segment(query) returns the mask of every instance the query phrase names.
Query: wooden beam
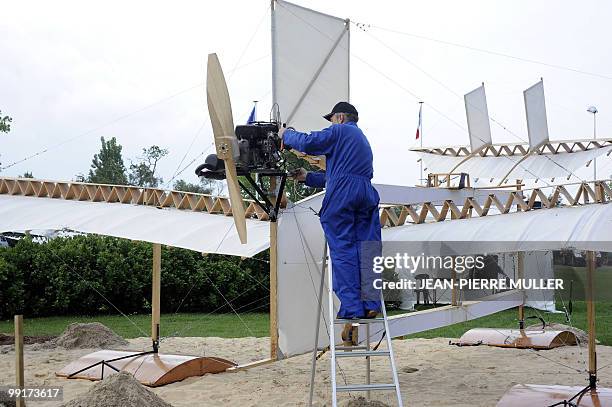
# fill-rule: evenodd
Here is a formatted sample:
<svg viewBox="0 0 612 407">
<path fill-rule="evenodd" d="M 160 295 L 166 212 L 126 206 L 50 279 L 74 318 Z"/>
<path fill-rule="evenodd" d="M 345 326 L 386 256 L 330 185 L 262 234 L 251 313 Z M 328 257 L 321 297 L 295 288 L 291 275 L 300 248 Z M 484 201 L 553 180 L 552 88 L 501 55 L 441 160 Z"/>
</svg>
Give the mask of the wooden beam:
<svg viewBox="0 0 612 407">
<path fill-rule="evenodd" d="M 276 361 L 276 359 L 266 358 L 268 359 L 264 359 L 240 365 L 228 368 L 226 372 L 231 372 L 233 373 L 241 371 L 260 366 L 268 364 Z"/>
<path fill-rule="evenodd" d="M 151 336 L 153 343 L 154 350 L 156 350 L 159 343 L 160 308 L 161 280 L 161 244 L 155 243 L 153 245 L 152 288 L 152 307 L 151 330 Z"/>
<path fill-rule="evenodd" d="M 456 261 L 453 257 L 452 263 L 451 274 L 451 279 L 453 284 L 451 292 L 451 305 L 456 307 L 459 303 L 459 298 L 457 284 L 457 274 L 455 266 L 456 266 Z"/>
<path fill-rule="evenodd" d="M 591 387 L 595 387 L 597 372 L 596 344 L 595 315 L 594 282 L 594 276 L 596 268 L 596 256 L 594 251 L 587 251 L 587 262 L 586 290 L 587 308 L 588 338 L 588 343 L 589 365 L 588 364 L 589 379 Z"/>
<path fill-rule="evenodd" d="M 524 269 L 524 252 L 517 252 L 517 276 L 519 280 L 523 279 L 525 274 Z M 525 329 L 524 323 L 525 319 L 524 306 L 524 300 L 523 303 L 518 307 L 518 311 L 519 329 Z"/>
<path fill-rule="evenodd" d="M 270 357 L 273 361 L 278 359 L 278 320 L 277 295 L 278 291 L 277 268 L 278 263 L 277 242 L 277 236 L 278 226 L 276 221 L 270 222 Z"/>
<path fill-rule="evenodd" d="M 24 365 L 23 342 L 23 315 L 15 315 L 14 320 L 14 334 L 15 348 L 16 366 L 15 364 L 16 372 L 16 387 L 23 388 L 25 384 L 24 375 Z M 16 399 L 16 406 L 21 407 L 25 406 L 24 398 L 20 397 Z"/>
</svg>

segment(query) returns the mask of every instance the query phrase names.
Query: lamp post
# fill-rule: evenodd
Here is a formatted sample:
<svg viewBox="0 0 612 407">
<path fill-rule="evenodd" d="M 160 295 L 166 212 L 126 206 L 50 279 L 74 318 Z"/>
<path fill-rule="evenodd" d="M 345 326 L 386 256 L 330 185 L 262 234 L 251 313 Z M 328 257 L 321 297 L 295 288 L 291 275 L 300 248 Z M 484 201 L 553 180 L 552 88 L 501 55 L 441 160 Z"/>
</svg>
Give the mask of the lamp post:
<svg viewBox="0 0 612 407">
<path fill-rule="evenodd" d="M 593 139 L 596 139 L 596 113 L 598 113 L 598 109 L 594 106 L 591 106 L 587 108 L 587 112 L 592 113 L 593 115 Z M 593 161 L 593 180 L 596 181 L 597 179 L 597 167 L 596 158 L 594 158 Z"/>
</svg>

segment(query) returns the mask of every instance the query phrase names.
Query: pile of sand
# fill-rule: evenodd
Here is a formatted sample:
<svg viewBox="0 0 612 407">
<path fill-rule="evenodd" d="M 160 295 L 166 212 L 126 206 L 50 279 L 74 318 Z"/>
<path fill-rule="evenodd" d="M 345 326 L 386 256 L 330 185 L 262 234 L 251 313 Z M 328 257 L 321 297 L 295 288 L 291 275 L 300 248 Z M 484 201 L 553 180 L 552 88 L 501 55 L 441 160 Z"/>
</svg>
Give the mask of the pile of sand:
<svg viewBox="0 0 612 407">
<path fill-rule="evenodd" d="M 109 348 L 124 347 L 130 344 L 106 326 L 100 323 L 95 322 L 93 323 L 76 323 L 70 324 L 62 334 L 51 342 L 53 346 L 60 346 L 67 349 L 88 348 Z"/>
<path fill-rule="evenodd" d="M 141 384 L 130 374 L 126 372 L 121 372 L 107 377 L 100 382 L 92 386 L 87 392 L 65 404 L 61 407 L 114 407 L 118 406 L 131 407 L 172 407 L 171 405 L 149 390 Z"/>
<path fill-rule="evenodd" d="M 9 398 L 8 394 L 5 390 L 0 390 L 0 407 L 16 407 L 16 403 L 15 399 L 13 399 Z"/>
<path fill-rule="evenodd" d="M 382 402 L 374 400 L 368 400 L 363 397 L 359 397 L 353 399 L 341 401 L 338 406 L 345 407 L 389 407 L 388 405 Z"/>
</svg>

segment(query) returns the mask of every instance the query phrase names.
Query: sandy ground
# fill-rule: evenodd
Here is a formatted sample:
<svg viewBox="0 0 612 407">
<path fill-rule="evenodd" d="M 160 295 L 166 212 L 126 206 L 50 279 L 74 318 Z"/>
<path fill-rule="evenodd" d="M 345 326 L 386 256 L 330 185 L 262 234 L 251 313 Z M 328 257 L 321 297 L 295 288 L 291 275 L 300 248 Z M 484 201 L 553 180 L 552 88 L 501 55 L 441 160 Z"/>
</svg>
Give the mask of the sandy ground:
<svg viewBox="0 0 612 407">
<path fill-rule="evenodd" d="M 586 348 L 569 347 L 537 352 L 529 350 L 505 349 L 482 346 L 461 348 L 449 345 L 449 339 L 435 339 L 395 340 L 394 345 L 404 403 L 408 406 L 494 406 L 501 396 L 515 383 L 556 384 L 586 386 L 586 374 L 576 372 L 575 369 L 585 370 Z M 266 406 L 307 405 L 310 370 L 310 355 L 303 355 L 286 360 L 235 373 L 227 373 L 187 379 L 181 382 L 154 389 L 155 393 L 174 406 Z M 55 377 L 54 373 L 71 361 L 94 350 L 41 349 L 39 345 L 27 345 L 25 349 L 26 383 L 30 385 L 63 386 L 66 401 L 86 391 L 93 383 L 85 380 L 69 380 Z M 162 343 L 162 352 L 224 357 L 242 363 L 265 358 L 268 351 L 268 338 L 223 339 L 219 338 L 171 338 Z M 330 405 L 329 359 L 327 355 L 319 360 L 315 395 L 318 406 Z M 612 387 L 612 364 L 612 347 L 598 346 L 600 387 Z M 342 373 L 338 380 L 343 381 L 343 375 L 353 383 L 363 382 L 365 361 L 350 358 L 341 361 Z M 5 347 L 0 355 L 0 384 L 12 384 L 14 380 L 14 352 Z M 372 382 L 390 382 L 386 358 L 373 361 Z M 130 349 L 144 349 L 149 346 L 149 338 L 130 339 Z M 373 392 L 374 399 L 393 405 L 394 401 L 390 393 Z M 53 406 L 61 403 L 33 402 L 29 406 Z M 574 370 L 562 366 L 558 363 L 571 366 Z M 345 400 L 350 395 L 342 395 Z"/>
</svg>

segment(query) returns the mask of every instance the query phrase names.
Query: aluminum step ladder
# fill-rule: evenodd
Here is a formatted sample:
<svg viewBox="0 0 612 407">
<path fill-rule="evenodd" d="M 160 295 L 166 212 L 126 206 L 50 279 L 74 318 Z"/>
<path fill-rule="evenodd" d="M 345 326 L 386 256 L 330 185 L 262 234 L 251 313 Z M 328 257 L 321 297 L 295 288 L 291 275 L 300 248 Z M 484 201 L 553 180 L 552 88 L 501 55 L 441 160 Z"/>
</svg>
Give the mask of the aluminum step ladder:
<svg viewBox="0 0 612 407">
<path fill-rule="evenodd" d="M 336 319 L 334 307 L 333 281 L 332 274 L 333 268 L 329 267 L 330 271 L 326 274 L 328 282 L 327 286 L 329 318 L 326 322 L 329 336 L 329 348 L 331 356 L 332 407 L 337 407 L 337 392 L 366 392 L 368 400 L 372 391 L 382 390 L 389 391 L 395 391 L 397 399 L 397 406 L 403 407 L 398 377 L 389 330 L 388 322 L 382 290 L 381 294 L 382 318 L 352 320 Z M 338 358 L 359 358 L 366 357 L 366 384 L 355 384 L 337 385 L 336 378 L 336 364 Z M 319 291 L 314 345 L 312 356 L 312 368 L 311 372 L 309 406 L 312 406 L 313 401 L 316 370 L 317 352 L 327 350 L 319 348 L 318 343 L 320 320 L 323 312 L 322 303 L 325 287 L 325 277 L 328 267 L 327 244 L 327 240 L 324 247 L 321 271 L 321 277 Z M 335 326 L 344 323 L 365 324 L 366 338 L 364 345 L 354 346 L 338 346 L 335 342 Z M 393 383 L 370 383 L 371 357 L 385 357 L 389 359 L 393 379 Z M 387 344 L 387 350 L 373 350 L 370 346 L 370 327 L 372 325 L 384 325 L 384 334 Z"/>
</svg>

